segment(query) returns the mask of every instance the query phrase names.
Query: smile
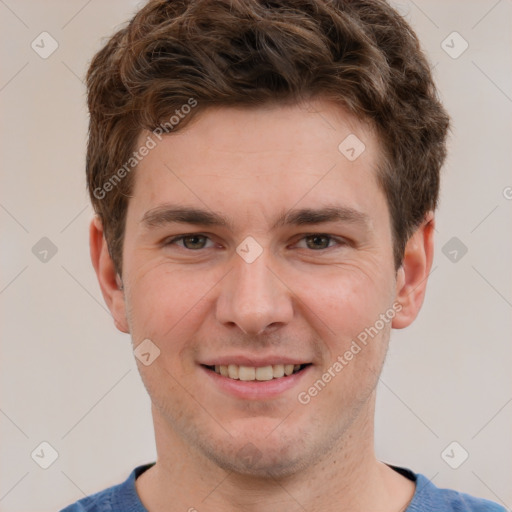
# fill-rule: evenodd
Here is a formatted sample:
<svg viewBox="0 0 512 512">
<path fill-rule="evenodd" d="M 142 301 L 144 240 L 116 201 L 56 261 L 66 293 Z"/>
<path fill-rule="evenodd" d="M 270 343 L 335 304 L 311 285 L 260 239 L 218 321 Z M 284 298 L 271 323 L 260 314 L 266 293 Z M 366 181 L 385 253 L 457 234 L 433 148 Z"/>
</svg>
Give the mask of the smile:
<svg viewBox="0 0 512 512">
<path fill-rule="evenodd" d="M 258 367 L 254 367 L 231 364 L 229 365 L 204 366 L 214 372 L 230 379 L 245 381 L 266 381 L 283 378 L 299 372 L 310 364 L 295 365 L 291 364 L 280 364 Z"/>
</svg>

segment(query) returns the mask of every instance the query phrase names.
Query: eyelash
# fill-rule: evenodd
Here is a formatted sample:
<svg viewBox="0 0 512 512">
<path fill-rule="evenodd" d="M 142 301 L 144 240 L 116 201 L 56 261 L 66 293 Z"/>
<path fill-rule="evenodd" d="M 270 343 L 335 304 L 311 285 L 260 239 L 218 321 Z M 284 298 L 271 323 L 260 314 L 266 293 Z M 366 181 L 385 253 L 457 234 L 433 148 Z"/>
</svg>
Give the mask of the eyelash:
<svg viewBox="0 0 512 512">
<path fill-rule="evenodd" d="M 329 239 L 329 242 L 334 241 L 338 243 L 338 246 L 345 246 L 349 243 L 343 239 L 326 234 L 322 233 L 312 233 L 303 235 L 299 240 L 300 241 L 308 238 L 317 237 L 325 238 Z M 177 241 L 178 242 L 190 237 L 202 237 L 211 241 L 211 240 L 208 236 L 201 233 L 192 233 L 190 234 L 186 234 L 180 235 L 171 239 L 164 241 L 163 246 L 175 245 Z M 183 246 L 180 247 L 183 249 L 192 252 L 198 252 L 206 248 L 196 249 L 189 249 Z M 334 247 L 327 247 L 327 248 L 315 250 L 316 249 L 309 249 L 315 252 L 327 251 L 325 250 L 330 249 Z"/>
</svg>

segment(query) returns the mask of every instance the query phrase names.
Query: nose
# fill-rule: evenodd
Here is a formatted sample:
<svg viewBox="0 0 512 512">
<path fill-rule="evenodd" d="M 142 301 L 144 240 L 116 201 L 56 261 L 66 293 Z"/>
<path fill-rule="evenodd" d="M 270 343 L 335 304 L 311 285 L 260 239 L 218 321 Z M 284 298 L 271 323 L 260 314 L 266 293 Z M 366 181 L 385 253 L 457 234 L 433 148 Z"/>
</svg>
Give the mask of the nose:
<svg viewBox="0 0 512 512">
<path fill-rule="evenodd" d="M 283 282 L 276 271 L 272 269 L 271 258 L 268 250 L 264 250 L 262 254 L 252 263 L 248 263 L 236 254 L 233 256 L 232 269 L 221 282 L 221 289 L 218 297 L 216 311 L 217 321 L 228 327 L 236 326 L 246 334 L 256 335 L 282 327 L 291 321 L 293 314 L 292 293 Z"/>
</svg>

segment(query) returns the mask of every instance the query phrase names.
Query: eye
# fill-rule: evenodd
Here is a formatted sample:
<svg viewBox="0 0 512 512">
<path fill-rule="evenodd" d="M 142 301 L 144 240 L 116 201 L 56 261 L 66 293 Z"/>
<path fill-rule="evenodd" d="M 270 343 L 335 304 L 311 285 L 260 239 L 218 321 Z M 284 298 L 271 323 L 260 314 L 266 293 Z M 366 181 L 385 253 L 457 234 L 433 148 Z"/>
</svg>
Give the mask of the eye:
<svg viewBox="0 0 512 512">
<path fill-rule="evenodd" d="M 181 235 L 165 242 L 165 246 L 172 245 L 179 245 L 179 246 L 189 250 L 197 250 L 206 248 L 205 245 L 209 239 L 207 236 L 200 234 L 188 234 L 184 235 Z M 178 244 L 181 242 L 181 245 Z"/>
<path fill-rule="evenodd" d="M 299 242 L 306 241 L 306 248 L 318 251 L 319 250 L 325 250 L 334 246 L 329 243 L 333 242 L 338 245 L 346 245 L 346 243 L 341 239 L 336 238 L 326 234 L 312 234 L 304 236 Z"/>
<path fill-rule="evenodd" d="M 296 245 L 297 247 L 304 249 L 308 249 L 316 251 L 322 251 L 337 246 L 347 245 L 347 242 L 342 239 L 325 234 L 317 233 L 303 236 Z M 207 246 L 208 240 L 212 245 L 213 243 L 207 235 L 197 234 L 186 234 L 175 237 L 164 242 L 165 247 L 166 246 L 176 245 L 186 250 L 195 251 L 213 247 L 213 245 Z M 299 244 L 303 243 L 302 248 Z"/>
</svg>

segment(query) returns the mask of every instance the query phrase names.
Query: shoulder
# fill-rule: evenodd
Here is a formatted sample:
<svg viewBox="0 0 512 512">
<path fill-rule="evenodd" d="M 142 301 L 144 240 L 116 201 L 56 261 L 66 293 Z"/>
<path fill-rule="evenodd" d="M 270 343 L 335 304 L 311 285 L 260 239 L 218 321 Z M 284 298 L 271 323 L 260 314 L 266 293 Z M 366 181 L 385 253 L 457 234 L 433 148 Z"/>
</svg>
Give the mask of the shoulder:
<svg viewBox="0 0 512 512">
<path fill-rule="evenodd" d="M 119 491 L 120 485 L 114 486 L 94 494 L 81 499 L 60 511 L 62 512 L 112 512 L 114 510 L 112 503 Z"/>
<path fill-rule="evenodd" d="M 478 498 L 452 489 L 439 488 L 422 474 L 415 474 L 416 480 L 416 491 L 412 500 L 405 512 L 507 512 L 504 507 L 496 503 L 482 498 Z"/>
<path fill-rule="evenodd" d="M 117 512 L 121 510 L 124 512 L 147 512 L 140 500 L 136 492 L 135 483 L 136 478 L 146 470 L 150 468 L 153 464 L 146 464 L 135 468 L 124 482 L 83 498 L 61 510 L 61 512 Z"/>
</svg>

